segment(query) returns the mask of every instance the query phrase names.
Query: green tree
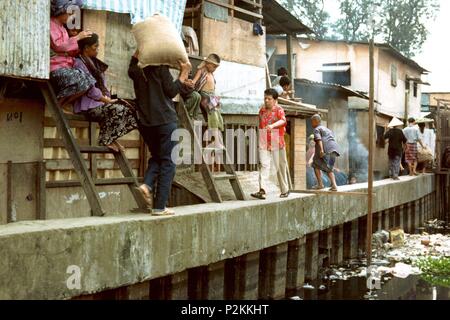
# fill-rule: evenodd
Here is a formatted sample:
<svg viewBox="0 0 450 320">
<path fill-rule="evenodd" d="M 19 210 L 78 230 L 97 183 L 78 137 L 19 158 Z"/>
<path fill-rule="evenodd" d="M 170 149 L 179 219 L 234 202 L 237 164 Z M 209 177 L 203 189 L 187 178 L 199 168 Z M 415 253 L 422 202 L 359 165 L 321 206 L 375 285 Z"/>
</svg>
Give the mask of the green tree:
<svg viewBox="0 0 450 320">
<path fill-rule="evenodd" d="M 371 15 L 375 14 L 379 25 L 376 32 L 378 39 L 391 45 L 407 56 L 410 57 L 419 52 L 427 38 L 428 34 L 426 23 L 436 18 L 436 14 L 439 9 L 439 4 L 438 0 L 383 0 L 378 2 L 378 10 L 373 10 L 373 4 L 378 1 L 369 0 L 340 0 L 340 5 L 341 17 L 335 24 L 333 29 L 342 39 L 350 41 L 363 41 L 367 40 L 369 33 L 368 22 Z"/>
<path fill-rule="evenodd" d="M 341 18 L 337 20 L 337 21 L 333 27 L 334 31 L 344 39 L 348 41 L 361 41 L 366 39 L 368 35 L 367 30 L 367 24 L 370 11 L 371 0 L 340 0 L 340 6 Z"/>
<path fill-rule="evenodd" d="M 396 48 L 407 56 L 410 57 L 419 52 L 428 36 L 428 31 L 426 23 L 435 19 L 440 6 L 437 0 L 385 0 L 383 3 L 383 12 L 386 14 L 382 18 L 382 31 L 385 42 Z"/>
<path fill-rule="evenodd" d="M 308 26 L 314 31 L 318 38 L 324 38 L 329 30 L 329 21 L 330 15 L 325 9 L 324 0 L 279 0 L 280 4 L 282 4 L 286 9 L 292 13 L 298 18 L 306 25 Z"/>
</svg>

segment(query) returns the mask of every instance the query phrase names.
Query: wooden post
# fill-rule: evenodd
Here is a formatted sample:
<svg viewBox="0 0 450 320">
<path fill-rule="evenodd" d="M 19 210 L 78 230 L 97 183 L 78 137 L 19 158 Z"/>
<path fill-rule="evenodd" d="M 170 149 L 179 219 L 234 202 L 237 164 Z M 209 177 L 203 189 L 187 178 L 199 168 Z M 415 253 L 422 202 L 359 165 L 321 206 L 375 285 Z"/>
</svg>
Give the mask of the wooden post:
<svg viewBox="0 0 450 320">
<path fill-rule="evenodd" d="M 373 197 L 373 169 L 374 133 L 374 41 L 373 36 L 370 41 L 369 50 L 370 70 L 369 107 L 369 119 L 368 123 L 369 135 L 368 176 L 368 194 L 367 229 L 366 244 L 367 264 L 371 266 L 372 256 L 372 219 Z"/>
<path fill-rule="evenodd" d="M 12 168 L 13 166 L 12 161 L 8 161 L 7 164 L 7 178 L 6 176 L 7 184 L 7 195 L 6 199 L 7 203 L 7 223 L 15 222 L 13 220 L 12 195 Z"/>
<path fill-rule="evenodd" d="M 97 124 L 93 122 L 89 122 L 89 140 L 90 146 L 94 146 L 93 147 L 97 146 L 96 139 L 97 128 Z M 94 180 L 97 179 L 97 155 L 95 154 L 89 154 L 89 158 L 91 171 L 91 176 Z"/>
<path fill-rule="evenodd" d="M 292 35 L 288 34 L 287 34 L 286 38 L 287 46 L 287 67 L 289 74 L 290 79 L 293 81 L 294 77 L 294 73 L 293 56 L 292 39 Z"/>
<path fill-rule="evenodd" d="M 286 292 L 288 295 L 296 290 L 304 284 L 305 276 L 305 249 L 306 237 L 302 237 L 302 238 L 288 242 L 288 247 L 287 268 L 286 283 Z"/>
<path fill-rule="evenodd" d="M 36 206 L 37 220 L 46 220 L 46 168 L 45 161 L 41 161 L 36 163 L 36 191 L 37 197 Z"/>
</svg>

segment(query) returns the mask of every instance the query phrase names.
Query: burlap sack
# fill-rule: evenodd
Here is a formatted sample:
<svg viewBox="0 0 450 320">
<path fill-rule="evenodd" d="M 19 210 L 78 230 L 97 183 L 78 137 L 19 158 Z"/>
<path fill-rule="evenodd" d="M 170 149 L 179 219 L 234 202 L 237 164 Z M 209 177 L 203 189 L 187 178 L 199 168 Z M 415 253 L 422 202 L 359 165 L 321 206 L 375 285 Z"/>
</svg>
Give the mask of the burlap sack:
<svg viewBox="0 0 450 320">
<path fill-rule="evenodd" d="M 423 148 L 419 147 L 418 150 L 418 163 L 428 162 L 433 160 L 433 155 L 431 149 L 430 149 L 427 147 Z"/>
<path fill-rule="evenodd" d="M 132 32 L 136 40 L 139 52 L 139 61 L 141 67 L 149 66 L 164 65 L 179 69 L 178 59 L 184 62 L 188 62 L 188 57 L 182 40 L 173 23 L 166 17 L 162 15 L 156 14 L 142 22 L 135 24 L 132 29 Z"/>
</svg>

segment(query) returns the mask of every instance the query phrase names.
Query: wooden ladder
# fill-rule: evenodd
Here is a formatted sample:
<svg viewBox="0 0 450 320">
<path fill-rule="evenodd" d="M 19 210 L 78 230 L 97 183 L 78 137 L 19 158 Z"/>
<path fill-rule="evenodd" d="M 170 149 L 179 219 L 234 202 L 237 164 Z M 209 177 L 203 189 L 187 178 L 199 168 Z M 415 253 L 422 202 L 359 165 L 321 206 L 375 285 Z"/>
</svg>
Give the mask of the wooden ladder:
<svg viewBox="0 0 450 320">
<path fill-rule="evenodd" d="M 182 99 L 179 100 L 181 101 L 177 103 L 177 112 L 182 126 L 189 131 L 194 140 L 195 147 L 198 150 L 202 150 L 202 162 L 200 165 L 200 171 L 204 180 L 209 193 L 213 201 L 219 203 L 223 202 L 222 197 L 220 193 L 216 181 L 228 180 L 230 183 L 237 200 L 245 200 L 245 196 L 237 175 L 232 165 L 226 148 L 221 149 L 213 149 L 221 152 L 222 152 L 225 160 L 223 164 L 226 173 L 213 174 L 206 160 L 204 152 L 205 148 L 202 147 L 201 138 L 198 137 L 194 129 L 193 122 L 189 116 L 186 108 Z M 207 148 L 207 150 L 214 150 L 210 148 Z"/>
<path fill-rule="evenodd" d="M 54 118 L 56 125 L 66 149 L 71 159 L 75 170 L 80 180 L 78 181 L 59 181 L 49 182 L 45 185 L 55 187 L 67 187 L 80 185 L 84 190 L 92 212 L 92 216 L 104 216 L 105 212 L 102 208 L 99 196 L 95 186 L 98 185 L 128 185 L 131 192 L 139 208 L 147 211 L 147 204 L 141 193 L 135 188 L 140 185 L 125 154 L 123 151 L 115 152 L 107 147 L 103 147 L 94 145 L 88 146 L 79 146 L 73 134 L 68 121 L 69 118 L 77 118 L 86 121 L 85 116 L 78 116 L 66 115 L 60 107 L 50 82 L 39 82 L 39 86 L 51 115 Z M 84 159 L 83 160 L 82 153 L 89 154 L 113 154 L 124 177 L 117 179 L 94 179 L 90 174 Z M 91 130 L 90 135 L 92 140 L 94 139 L 95 131 Z M 91 173 L 96 176 L 94 172 L 96 167 L 91 165 Z"/>
</svg>

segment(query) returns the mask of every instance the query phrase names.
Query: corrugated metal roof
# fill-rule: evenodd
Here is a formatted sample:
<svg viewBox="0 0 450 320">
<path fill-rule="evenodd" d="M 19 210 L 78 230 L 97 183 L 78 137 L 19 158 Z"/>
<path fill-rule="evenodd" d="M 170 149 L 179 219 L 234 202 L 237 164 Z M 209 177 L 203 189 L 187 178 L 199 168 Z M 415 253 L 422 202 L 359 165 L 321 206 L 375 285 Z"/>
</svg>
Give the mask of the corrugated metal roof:
<svg viewBox="0 0 450 320">
<path fill-rule="evenodd" d="M 321 87 L 325 88 L 338 90 L 343 92 L 344 93 L 349 96 L 353 96 L 368 100 L 370 99 L 367 95 L 357 91 L 355 91 L 344 86 L 338 84 L 321 82 L 314 81 L 306 79 L 294 79 L 295 83 L 300 83 L 304 85 L 311 86 Z"/>
<path fill-rule="evenodd" d="M 50 9 L 50 0 L 0 0 L 0 75 L 18 77 L 45 79 L 49 79 L 50 65 L 50 33 L 49 29 Z"/>
<path fill-rule="evenodd" d="M 131 13 L 131 23 L 133 24 L 142 21 L 156 13 L 159 13 L 168 17 L 176 26 L 181 33 L 181 29 L 187 0 L 85 0 L 85 4 L 83 8 L 121 13 Z"/>
<path fill-rule="evenodd" d="M 321 72 L 346 72 L 350 70 L 350 65 L 347 65 L 343 66 L 324 66 L 318 70 L 316 71 Z"/>
<path fill-rule="evenodd" d="M 282 34 L 309 34 L 314 33 L 310 28 L 305 25 L 275 0 L 264 0 L 263 3 L 263 8 L 264 24 L 266 27 L 266 33 L 271 35 Z"/>
</svg>

